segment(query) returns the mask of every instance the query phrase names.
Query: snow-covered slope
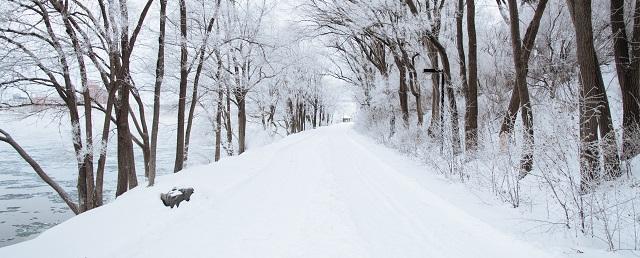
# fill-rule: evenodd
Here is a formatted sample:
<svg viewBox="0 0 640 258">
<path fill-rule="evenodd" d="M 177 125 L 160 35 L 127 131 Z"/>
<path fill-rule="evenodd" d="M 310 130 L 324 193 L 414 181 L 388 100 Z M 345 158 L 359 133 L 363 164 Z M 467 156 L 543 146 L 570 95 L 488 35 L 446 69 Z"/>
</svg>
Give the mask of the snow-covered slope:
<svg viewBox="0 0 640 258">
<path fill-rule="evenodd" d="M 161 177 L 155 187 L 134 189 L 109 204 L 78 216 L 45 232 L 35 239 L 0 249 L 0 257 L 173 257 L 399 257 L 488 257 L 568 257 L 572 253 L 558 248 L 542 248 L 542 244 L 519 240 L 519 236 L 504 232 L 472 214 L 465 208 L 453 204 L 411 174 L 429 174 L 424 168 L 354 132 L 349 125 L 337 125 L 294 135 L 270 145 L 254 149 L 238 157 L 228 158 L 216 164 L 190 168 L 178 174 Z M 183 202 L 177 210 L 164 207 L 159 198 L 160 193 L 169 191 L 174 186 L 196 188 L 190 202 Z M 433 178 L 432 183 L 447 189 L 447 183 Z"/>
</svg>

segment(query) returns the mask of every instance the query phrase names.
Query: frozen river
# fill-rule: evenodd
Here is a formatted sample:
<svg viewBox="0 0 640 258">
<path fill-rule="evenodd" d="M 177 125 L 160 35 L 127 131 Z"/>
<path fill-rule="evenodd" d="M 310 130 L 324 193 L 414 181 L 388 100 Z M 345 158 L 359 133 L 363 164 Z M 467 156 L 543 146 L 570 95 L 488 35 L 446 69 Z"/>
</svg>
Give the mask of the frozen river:
<svg viewBox="0 0 640 258">
<path fill-rule="evenodd" d="M 70 218 L 73 214 L 55 192 L 38 177 L 32 169 L 8 144 L 0 142 L 0 247 L 9 245 L 35 237 L 41 232 Z M 17 114 L 0 112 L 0 127 L 10 133 L 43 168 L 53 178 L 75 198 L 77 171 L 66 118 L 52 120 L 52 114 L 36 117 L 23 118 Z M 171 173 L 175 156 L 174 144 L 175 138 L 175 123 L 169 114 L 161 121 L 158 152 L 158 174 Z M 190 165 L 209 163 L 213 153 L 211 149 L 213 138 L 210 132 L 212 126 L 203 118 L 194 128 L 189 160 Z M 115 149 L 115 144 L 110 144 L 105 173 L 105 197 L 107 202 L 114 198 L 117 167 Z M 136 159 L 140 185 L 146 185 L 146 180 L 143 175 L 141 152 L 137 148 Z M 101 137 L 97 129 L 94 136 Z M 94 127 L 101 129 L 101 124 Z"/>
</svg>

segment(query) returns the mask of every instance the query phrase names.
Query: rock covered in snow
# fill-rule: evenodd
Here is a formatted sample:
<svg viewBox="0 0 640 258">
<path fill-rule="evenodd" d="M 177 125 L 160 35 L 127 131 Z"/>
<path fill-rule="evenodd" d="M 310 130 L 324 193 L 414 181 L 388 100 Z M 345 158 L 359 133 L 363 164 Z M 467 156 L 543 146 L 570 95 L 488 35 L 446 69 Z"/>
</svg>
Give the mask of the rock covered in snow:
<svg viewBox="0 0 640 258">
<path fill-rule="evenodd" d="M 162 193 L 160 197 L 160 198 L 165 206 L 173 208 L 174 206 L 179 207 L 180 201 L 181 203 L 184 199 L 186 201 L 190 201 L 190 198 L 194 191 L 194 189 L 190 187 L 186 188 L 183 188 L 179 189 L 174 187 L 172 190 L 166 193 Z"/>
</svg>

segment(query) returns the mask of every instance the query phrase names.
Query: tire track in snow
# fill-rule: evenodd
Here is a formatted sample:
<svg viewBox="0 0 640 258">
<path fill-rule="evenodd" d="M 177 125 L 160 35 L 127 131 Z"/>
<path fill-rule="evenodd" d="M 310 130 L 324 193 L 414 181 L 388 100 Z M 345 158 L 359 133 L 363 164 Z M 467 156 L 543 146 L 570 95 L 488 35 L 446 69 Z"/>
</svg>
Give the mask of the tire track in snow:
<svg viewBox="0 0 640 258">
<path fill-rule="evenodd" d="M 351 183 L 345 187 L 347 192 L 354 196 L 360 196 L 360 198 L 351 200 L 351 206 L 359 208 L 352 209 L 355 219 L 360 225 L 361 235 L 369 241 L 370 248 L 374 250 L 372 257 L 423 257 L 427 252 L 433 257 L 446 257 L 445 252 L 436 245 L 427 244 L 433 241 L 433 236 L 418 234 L 414 227 L 421 224 L 420 218 L 416 218 L 407 211 L 392 198 L 390 194 L 383 191 L 384 187 L 379 184 L 390 182 L 389 178 L 381 178 L 377 175 L 383 170 L 393 169 L 386 164 L 378 161 L 378 157 L 371 158 L 368 150 L 362 148 L 343 133 L 343 130 L 338 130 L 331 142 L 332 148 L 342 150 L 332 156 L 335 162 L 347 166 L 337 169 L 344 178 L 340 181 L 344 184 Z M 373 218 L 373 221 L 362 222 L 363 219 L 367 219 L 367 213 L 371 213 L 369 217 Z M 375 175 L 378 182 L 372 179 Z M 356 190 L 360 193 L 353 194 Z"/>
<path fill-rule="evenodd" d="M 375 145 L 371 141 L 355 133 L 349 128 L 336 128 L 335 147 L 341 146 L 345 153 L 351 153 L 350 159 L 354 168 L 361 180 L 369 185 L 370 194 L 375 196 L 386 204 L 381 206 L 395 211 L 388 211 L 389 214 L 400 214 L 404 221 L 409 221 L 414 227 L 409 234 L 429 241 L 421 243 L 422 246 L 431 247 L 431 250 L 422 250 L 434 257 L 552 257 L 523 241 L 518 240 L 501 232 L 440 198 L 435 194 L 424 188 L 415 181 L 394 169 L 392 163 L 385 163 L 385 152 L 374 152 L 366 145 Z M 404 257 L 412 257 L 413 252 L 403 254 Z M 403 162 L 414 162 L 406 158 Z M 424 257 L 424 253 L 413 257 Z M 397 243 L 406 247 L 404 243 Z"/>
</svg>

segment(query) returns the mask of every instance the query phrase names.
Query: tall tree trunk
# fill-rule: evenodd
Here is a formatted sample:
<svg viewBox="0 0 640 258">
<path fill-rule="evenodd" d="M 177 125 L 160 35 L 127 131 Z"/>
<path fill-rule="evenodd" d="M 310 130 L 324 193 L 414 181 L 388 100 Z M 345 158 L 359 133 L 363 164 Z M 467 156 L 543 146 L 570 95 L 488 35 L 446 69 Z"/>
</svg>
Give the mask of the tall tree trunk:
<svg viewBox="0 0 640 258">
<path fill-rule="evenodd" d="M 305 108 L 304 101 L 303 99 L 299 99 L 298 102 L 299 103 L 298 106 L 298 131 L 301 132 L 305 130 Z"/>
<path fill-rule="evenodd" d="M 302 119 L 303 114 L 302 110 L 302 106 L 299 99 L 297 97 L 296 99 L 296 128 L 295 132 L 297 133 L 303 131 L 302 124 L 302 123 L 303 117 Z"/>
<path fill-rule="evenodd" d="M 137 180 L 135 170 L 135 166 L 132 140 L 130 132 L 129 121 L 129 86 L 127 82 L 119 81 L 118 86 L 118 107 L 116 111 L 117 136 L 118 166 L 118 181 L 116 193 L 116 197 L 137 185 Z"/>
<path fill-rule="evenodd" d="M 402 113 L 402 117 L 405 128 L 408 128 L 409 124 L 408 96 L 407 92 L 408 88 L 407 89 L 406 69 L 399 57 L 395 57 L 396 63 L 398 67 L 399 73 L 399 86 L 398 93 L 399 97 L 400 109 Z"/>
<path fill-rule="evenodd" d="M 456 42 L 458 54 L 460 76 L 462 81 L 462 87 L 465 92 L 465 95 L 468 88 L 467 78 L 466 63 L 466 57 L 464 47 L 464 39 L 463 35 L 464 35 L 463 25 L 464 11 L 465 11 L 464 6 L 464 0 L 458 0 L 458 3 L 456 15 Z M 469 23 L 469 20 L 466 21 Z M 475 20 L 473 23 L 475 24 Z M 469 41 L 471 40 L 469 37 Z M 469 27 L 469 25 L 466 26 Z"/>
<path fill-rule="evenodd" d="M 637 156 L 640 152 L 640 46 L 636 43 L 640 41 L 640 0 L 635 0 L 635 8 L 632 14 L 633 27 L 631 42 L 629 39 L 626 32 L 624 0 L 611 0 L 611 24 L 613 39 L 614 54 L 618 79 L 621 88 L 623 107 L 623 132 L 622 159 L 626 160 Z M 620 175 L 609 175 L 610 177 L 614 178 Z"/>
<path fill-rule="evenodd" d="M 267 128 L 266 113 L 265 108 L 261 106 L 260 109 L 261 123 L 264 131 L 265 130 L 266 132 Z"/>
<path fill-rule="evenodd" d="M 118 196 L 137 185 L 137 179 L 135 175 L 135 167 L 133 149 L 133 145 L 129 125 L 129 87 L 128 83 L 119 80 L 118 87 L 118 107 L 116 111 L 117 136 L 118 166 L 118 180 L 116 192 L 116 196 Z"/>
<path fill-rule="evenodd" d="M 302 108 L 302 113 L 303 111 L 301 118 L 302 116 L 302 123 L 301 121 L 303 131 L 306 130 L 306 123 L 308 119 L 307 118 L 307 109 L 306 104 L 303 103 L 301 104 Z"/>
<path fill-rule="evenodd" d="M 98 59 L 91 46 L 85 48 L 81 46 L 80 42 L 77 35 L 80 34 L 87 43 L 90 40 L 86 32 L 80 29 L 76 30 L 78 24 L 74 17 L 69 14 L 69 10 L 60 2 L 51 2 L 55 9 L 62 15 L 63 21 L 67 34 L 71 39 L 78 63 L 83 91 L 85 115 L 85 126 L 87 149 L 84 160 L 86 176 L 79 176 L 79 181 L 84 179 L 86 186 L 78 185 L 79 188 L 86 188 L 86 204 L 82 205 L 86 209 L 90 209 L 102 205 L 102 185 L 97 189 L 98 180 L 102 184 L 102 178 L 97 178 L 100 173 L 100 167 L 98 170 L 95 183 L 93 173 L 93 153 L 94 146 L 92 124 L 92 117 L 91 113 L 92 107 L 91 93 L 88 87 L 87 69 L 84 60 L 85 53 L 96 66 L 100 67 Z M 105 116 L 106 120 L 104 127 L 110 127 L 111 110 L 113 105 L 114 90 L 109 90 L 110 103 L 107 104 L 108 115 Z M 100 77 L 105 85 L 109 88 L 109 78 L 107 72 L 99 68 Z M 49 17 L 43 13 L 43 18 Z M 79 189 L 80 194 L 84 191 Z M 104 165 L 101 171 L 104 172 Z M 102 142 L 107 142 L 107 138 Z M 108 134 L 108 128 L 107 132 L 102 135 Z"/>
<path fill-rule="evenodd" d="M 440 106 L 441 101 L 440 86 L 440 76 L 436 74 L 431 74 L 432 88 L 432 92 L 431 115 L 430 124 L 428 129 L 428 133 L 431 137 L 438 138 L 438 139 L 442 137 L 440 134 L 440 117 L 441 113 Z M 439 70 L 439 62 L 437 49 L 429 42 L 425 42 L 430 62 L 433 69 Z"/>
<path fill-rule="evenodd" d="M 216 49 L 214 52 L 216 56 L 217 60 L 217 70 L 215 75 L 217 87 L 217 92 L 218 96 L 216 106 L 215 133 L 215 146 L 214 161 L 219 161 L 221 156 L 221 140 L 222 118 L 224 111 L 223 96 L 224 98 L 224 90 L 222 86 L 222 81 L 223 63 L 222 58 L 219 51 Z"/>
<path fill-rule="evenodd" d="M 174 168 L 174 173 L 178 172 L 183 169 L 184 163 L 184 157 L 185 153 L 184 148 L 185 140 L 185 117 L 186 95 L 188 75 L 188 65 L 187 34 L 187 23 L 186 0 L 179 0 L 180 10 L 180 28 L 181 36 L 180 43 L 181 47 L 180 70 L 180 76 L 179 95 L 178 106 L 177 127 L 176 154 Z"/>
<path fill-rule="evenodd" d="M 451 116 L 452 144 L 452 148 L 455 155 L 461 152 L 461 144 L 459 132 L 460 132 L 459 121 L 459 116 L 453 88 L 449 85 L 446 89 L 448 104 L 449 102 L 449 111 Z"/>
<path fill-rule="evenodd" d="M 533 127 L 533 114 L 526 80 L 527 68 L 522 57 L 522 44 L 520 34 L 518 6 L 516 0 L 508 0 L 510 20 L 512 21 L 510 25 L 513 54 L 514 65 L 516 69 L 516 86 L 518 90 L 518 97 L 520 101 L 520 105 L 524 131 L 523 136 L 523 143 L 519 177 L 522 178 L 532 169 L 533 161 L 534 134 Z"/>
<path fill-rule="evenodd" d="M 316 97 L 314 98 L 313 113 L 312 124 L 314 130 L 317 126 L 318 108 L 318 98 Z"/>
<path fill-rule="evenodd" d="M 409 80 L 410 86 L 409 84 L 413 97 L 414 95 L 416 106 L 416 113 L 418 121 L 418 126 L 422 126 L 424 122 L 424 114 L 422 102 L 421 88 L 419 84 L 419 82 L 415 68 L 411 67 L 413 68 L 409 71 L 410 78 Z"/>
<path fill-rule="evenodd" d="M 290 119 L 288 129 L 288 133 L 291 134 L 296 133 L 296 125 L 295 127 L 296 121 L 296 111 L 295 113 L 293 102 L 291 98 L 289 97 L 287 100 L 287 105 Z"/>
<path fill-rule="evenodd" d="M 520 106 L 520 102 L 518 88 L 515 81 L 514 83 L 513 90 L 510 99 L 505 116 L 502 123 L 499 135 L 501 144 L 503 148 L 507 146 L 506 145 L 513 132 L 513 131 L 517 117 L 518 111 Z"/>
<path fill-rule="evenodd" d="M 53 28 L 51 19 L 49 13 L 41 2 L 34 2 L 38 8 L 47 32 L 51 40 L 50 41 L 57 53 L 57 57 L 63 72 L 64 86 L 65 95 L 61 95 L 68 109 L 72 131 L 73 146 L 76 158 L 78 173 L 77 184 L 79 212 L 83 212 L 88 209 L 87 198 L 87 167 L 89 161 L 87 158 L 87 152 L 83 148 L 83 144 L 81 126 L 78 107 L 78 101 L 76 95 L 76 89 L 72 81 L 70 74 L 70 68 L 67 55 L 63 50 L 61 43 Z M 84 64 L 83 53 L 79 45 L 78 39 L 69 21 L 69 16 L 65 9 L 58 3 L 52 3 L 62 15 L 63 21 L 66 26 L 67 35 L 70 37 L 75 51 L 75 55 L 79 63 L 82 85 L 84 86 L 82 90 L 86 99 L 87 91 L 87 85 L 86 68 Z M 91 114 L 89 111 L 89 127 L 91 122 Z M 89 148 L 88 143 L 84 143 L 84 147 Z"/>
<path fill-rule="evenodd" d="M 421 89 L 418 79 L 417 74 L 415 67 L 415 59 L 419 54 L 415 54 L 414 56 L 410 57 L 408 52 L 404 48 L 398 47 L 402 55 L 402 59 L 405 67 L 406 72 L 408 75 L 408 87 L 415 99 L 415 103 L 417 120 L 417 125 L 422 127 L 424 115 L 422 108 Z"/>
<path fill-rule="evenodd" d="M 221 0 L 218 0 L 218 6 L 216 10 L 215 14 L 209 21 L 206 31 L 205 39 L 200 47 L 198 60 L 199 60 L 194 80 L 191 100 L 188 117 L 185 140 L 184 161 L 185 163 L 188 158 L 188 154 L 190 143 L 191 130 L 192 128 L 195 109 L 198 99 L 198 92 L 199 80 L 203 69 L 205 58 L 205 54 L 208 41 L 210 35 L 214 25 L 215 20 L 217 17 L 219 6 Z"/>
<path fill-rule="evenodd" d="M 140 118 L 141 119 L 137 120 L 135 114 L 131 111 L 130 115 L 138 132 L 142 139 L 142 142 L 138 141 L 138 144 L 141 148 L 143 153 L 143 157 L 145 173 L 145 177 L 149 177 L 150 151 L 150 144 L 148 127 L 146 121 L 146 113 L 144 109 L 144 104 L 141 98 L 137 89 L 132 88 L 131 92 L 134 98 L 138 105 L 138 113 L 140 114 Z"/>
<path fill-rule="evenodd" d="M 128 34 L 129 30 L 128 8 L 126 0 L 120 0 L 114 11 L 119 9 L 119 13 L 108 11 L 103 1 L 99 0 L 98 2 L 104 22 L 105 31 L 108 31 L 110 35 L 119 35 L 119 47 L 116 43 L 118 39 L 107 38 L 111 76 L 113 85 L 117 89 L 116 112 L 117 138 L 118 160 L 118 179 L 116 192 L 116 196 L 121 195 L 129 189 L 137 186 L 138 182 L 136 176 L 132 137 L 130 132 L 129 123 L 130 106 L 129 105 L 129 92 L 131 88 L 130 58 L 137 38 L 153 0 L 147 0 L 147 1 L 137 21 L 136 26 L 132 33 L 130 39 Z M 116 17 L 120 17 L 117 23 Z"/>
<path fill-rule="evenodd" d="M 238 115 L 237 113 L 238 119 L 238 154 L 244 153 L 245 149 L 246 122 L 246 92 L 242 91 L 236 94 L 236 99 L 238 106 Z"/>
<path fill-rule="evenodd" d="M 300 107 L 298 99 L 298 98 L 296 95 L 294 111 L 294 115 L 292 117 L 293 128 L 292 133 L 296 133 L 300 131 Z"/>
<path fill-rule="evenodd" d="M 94 149 L 92 117 L 92 104 L 90 92 L 86 80 L 86 70 L 83 71 L 85 80 L 83 88 L 84 88 L 83 96 L 84 100 L 85 132 L 85 143 L 84 166 L 85 170 L 84 181 L 85 181 L 84 186 L 78 184 L 78 187 L 84 187 L 85 201 L 85 210 L 89 210 L 95 208 L 95 186 L 93 169 L 94 159 Z M 84 67 L 84 64 L 80 65 Z"/>
<path fill-rule="evenodd" d="M 303 107 L 301 102 L 299 98 L 297 100 L 297 110 L 296 119 L 297 117 L 296 126 L 296 132 L 301 132 L 304 130 L 303 125 L 304 121 Z"/>
<path fill-rule="evenodd" d="M 226 102 L 225 123 L 226 136 L 227 144 L 227 154 L 228 156 L 232 156 L 234 155 L 233 140 L 233 131 L 231 121 L 231 94 L 229 86 L 227 84 L 226 89 Z"/>
<path fill-rule="evenodd" d="M 476 151 L 478 144 L 478 137 L 477 133 L 478 125 L 477 119 L 478 115 L 478 103 L 477 96 L 478 92 L 477 57 L 477 44 L 475 22 L 475 0 L 467 0 L 467 26 L 468 34 L 469 56 L 469 66 L 468 87 L 465 93 L 466 99 L 465 126 L 465 146 L 468 151 Z M 460 58 L 464 60 L 464 52 L 462 52 L 463 56 Z"/>
<path fill-rule="evenodd" d="M 113 85 L 108 88 L 108 97 L 106 107 L 105 115 L 103 125 L 102 134 L 102 138 L 100 144 L 100 153 L 98 161 L 98 167 L 96 173 L 95 196 L 95 206 L 98 207 L 103 205 L 104 198 L 103 197 L 104 173 L 106 162 L 107 151 L 109 138 L 111 121 L 112 115 L 115 99 L 115 95 L 117 87 Z"/>
<path fill-rule="evenodd" d="M 318 113 L 319 118 L 318 123 L 318 127 L 322 126 L 322 123 L 324 119 L 324 113 L 323 109 L 324 109 L 322 105 L 320 105 Z"/>
<path fill-rule="evenodd" d="M 218 161 L 220 160 L 221 152 L 221 128 L 222 120 L 223 106 L 222 101 L 223 103 L 223 95 L 222 90 L 219 86 L 218 89 L 218 98 L 217 103 L 215 131 L 215 146 L 214 161 Z"/>
<path fill-rule="evenodd" d="M 81 196 L 83 201 L 79 203 L 83 211 L 93 209 L 95 205 L 93 163 L 94 162 L 93 145 L 92 107 L 92 99 L 88 83 L 87 72 L 83 54 L 79 41 L 76 35 L 73 31 L 72 26 L 68 19 L 66 11 L 64 11 L 63 16 L 67 27 L 67 31 L 73 43 L 79 67 L 81 79 L 84 109 L 85 135 L 85 141 L 84 148 L 86 148 L 82 154 L 84 172 L 79 173 L 77 185 L 78 195 Z"/>
<path fill-rule="evenodd" d="M 584 78 L 581 78 L 581 87 L 579 91 L 580 95 L 579 104 L 579 111 L 580 117 L 579 121 L 580 125 L 580 160 L 581 182 L 580 187 L 581 191 L 586 192 L 594 186 L 599 181 L 600 167 L 598 143 L 598 127 L 597 120 L 595 116 L 595 112 L 598 108 L 594 105 L 595 101 L 591 100 L 595 94 L 585 90 L 586 87 L 590 87 L 594 89 L 593 83 L 585 83 Z M 593 77 L 592 75 L 582 76 L 583 77 Z"/>
<path fill-rule="evenodd" d="M 191 101 L 187 118 L 187 122 L 185 138 L 184 155 L 184 162 L 187 162 L 190 145 L 191 131 L 192 131 L 193 121 L 195 115 L 195 111 L 196 105 L 198 101 L 198 89 L 199 79 L 202 69 L 204 62 L 204 51 L 203 51 L 197 68 L 194 80 L 192 92 Z"/>
<path fill-rule="evenodd" d="M 267 118 L 267 122 L 275 127 L 277 127 L 277 125 L 275 123 L 274 118 L 276 110 L 276 105 L 272 104 L 271 104 L 269 108 L 269 114 Z"/>
<path fill-rule="evenodd" d="M 577 56 L 580 67 L 580 79 L 581 83 L 580 96 L 580 133 L 581 143 L 580 147 L 581 189 L 584 192 L 590 191 L 600 180 L 600 156 L 598 148 L 598 126 L 601 133 L 612 128 L 603 123 L 610 122 L 610 114 L 602 113 L 599 111 L 607 111 L 608 106 L 603 110 L 600 106 L 608 102 L 604 88 L 604 83 L 602 79 L 593 40 L 593 31 L 591 19 L 591 0 L 578 3 L 574 0 L 567 0 L 576 34 L 577 50 Z M 618 154 L 603 153 L 604 159 L 613 158 Z M 604 148 L 602 152 L 608 152 L 613 151 L 609 148 Z M 608 164 L 607 167 L 616 166 L 619 164 Z M 611 163 L 611 160 L 604 162 Z M 612 135 L 612 133 L 602 135 Z"/>
<path fill-rule="evenodd" d="M 541 19 L 547 4 L 548 0 L 539 0 L 534 15 L 527 28 L 524 39 L 520 45 L 520 53 L 519 58 L 521 59 L 520 63 L 522 67 L 516 69 L 516 77 L 518 77 L 518 71 L 521 71 L 520 77 L 525 79 L 522 80 L 526 87 L 526 79 L 528 71 L 528 64 L 538 31 Z M 500 137 L 501 145 L 506 146 L 507 143 L 512 134 L 518 111 L 522 105 L 520 96 L 525 93 L 520 93 L 518 81 L 514 82 L 514 87 L 506 113 L 501 126 Z M 517 5 L 514 5 L 515 10 L 514 11 L 517 16 Z M 522 164 L 525 168 L 533 164 Z M 497 1 L 502 9 L 501 1 Z M 509 6 L 509 11 L 511 14 L 511 9 Z M 512 47 L 514 46 L 512 41 Z"/>
<path fill-rule="evenodd" d="M 150 143 L 148 186 L 153 186 L 155 183 L 157 159 L 157 142 L 159 126 L 161 92 L 161 88 L 164 76 L 164 52 L 165 46 L 166 24 L 166 19 L 167 17 L 166 12 L 167 0 L 160 0 L 160 11 L 159 34 L 158 40 L 159 44 L 156 66 L 156 77 L 154 89 L 154 99 L 153 110 L 152 127 Z"/>
<path fill-rule="evenodd" d="M 614 129 L 612 121 L 610 107 L 603 80 L 601 71 L 599 68 L 596 72 L 598 82 L 596 95 L 600 98 L 598 105 L 598 123 L 601 140 L 600 144 L 603 157 L 603 164 L 605 175 L 605 179 L 610 180 L 621 176 L 622 172 L 620 166 L 620 157 L 618 153 L 618 149 L 615 130 Z M 593 56 L 597 59 L 593 63 L 599 64 L 595 51 Z"/>
<path fill-rule="evenodd" d="M 449 110 L 451 117 L 452 141 L 452 147 L 454 154 L 459 154 L 461 151 L 460 128 L 459 123 L 459 118 L 455 96 L 454 90 L 451 85 L 451 72 L 450 65 L 447 52 L 443 45 L 432 35 L 425 35 L 425 40 L 432 44 L 439 54 L 443 69 L 442 68 L 442 73 L 444 73 L 444 82 L 446 85 L 446 96 L 449 103 Z M 445 98 L 442 95 L 441 98 Z"/>
<path fill-rule="evenodd" d="M 127 52 L 129 45 L 127 35 L 122 35 L 120 41 L 121 53 L 116 52 L 117 48 L 112 50 L 110 59 L 113 67 L 112 72 L 116 74 L 115 82 L 114 86 L 117 88 L 116 111 L 117 147 L 117 159 L 118 169 L 116 193 L 116 197 L 120 196 L 129 189 L 137 185 L 137 178 L 136 178 L 132 139 L 129 124 L 129 111 L 130 107 L 129 102 L 130 87 L 129 82 L 129 57 Z M 125 21 L 127 17 L 120 17 Z"/>
</svg>

